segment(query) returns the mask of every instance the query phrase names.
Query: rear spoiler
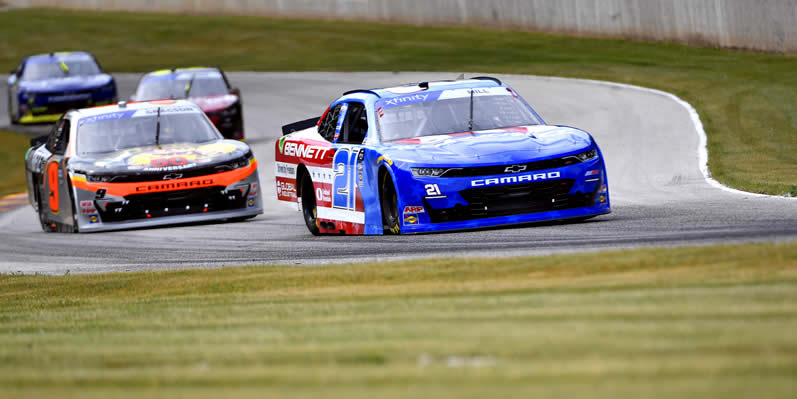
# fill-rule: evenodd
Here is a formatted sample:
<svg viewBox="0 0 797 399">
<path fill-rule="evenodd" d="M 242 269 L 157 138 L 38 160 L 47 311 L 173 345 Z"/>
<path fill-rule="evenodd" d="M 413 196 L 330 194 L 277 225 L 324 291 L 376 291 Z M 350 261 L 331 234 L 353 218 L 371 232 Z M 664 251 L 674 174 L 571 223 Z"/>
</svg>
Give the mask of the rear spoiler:
<svg viewBox="0 0 797 399">
<path fill-rule="evenodd" d="M 283 135 L 287 135 L 294 132 L 310 128 L 317 125 L 321 117 L 315 117 L 304 120 L 292 123 L 282 126 Z"/>
</svg>

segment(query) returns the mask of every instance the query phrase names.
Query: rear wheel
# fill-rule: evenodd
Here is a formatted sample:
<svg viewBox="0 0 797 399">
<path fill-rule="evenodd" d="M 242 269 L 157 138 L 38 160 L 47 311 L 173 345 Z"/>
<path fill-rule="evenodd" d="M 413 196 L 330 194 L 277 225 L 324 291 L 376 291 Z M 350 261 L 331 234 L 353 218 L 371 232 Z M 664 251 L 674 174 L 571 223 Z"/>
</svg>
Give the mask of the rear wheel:
<svg viewBox="0 0 797 399">
<path fill-rule="evenodd" d="M 301 180 L 301 199 L 303 216 L 307 227 L 313 235 L 320 235 L 318 224 L 315 192 L 311 178 L 305 174 Z"/>
<path fill-rule="evenodd" d="M 380 180 L 380 199 L 383 223 L 383 229 L 385 234 L 400 234 L 400 228 L 397 201 L 397 195 L 395 187 L 389 174 L 385 172 Z"/>
</svg>

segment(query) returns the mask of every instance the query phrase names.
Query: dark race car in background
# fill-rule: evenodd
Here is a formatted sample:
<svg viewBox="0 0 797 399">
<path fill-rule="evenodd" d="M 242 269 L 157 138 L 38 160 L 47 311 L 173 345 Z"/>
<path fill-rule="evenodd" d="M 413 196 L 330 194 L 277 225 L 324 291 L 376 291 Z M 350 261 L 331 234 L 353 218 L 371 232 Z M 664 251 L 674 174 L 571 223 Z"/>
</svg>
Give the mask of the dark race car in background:
<svg viewBox="0 0 797 399">
<path fill-rule="evenodd" d="M 55 125 L 49 135 L 32 141 L 33 146 L 26 155 L 26 172 L 29 200 L 38 214 L 44 231 L 87 232 L 223 219 L 243 219 L 253 217 L 262 212 L 257 163 L 248 145 L 239 141 L 223 139 L 201 110 L 195 104 L 182 100 L 160 100 L 149 102 L 131 103 L 69 111 Z"/>
<path fill-rule="evenodd" d="M 244 140 L 244 132 L 240 89 L 231 87 L 223 71 L 218 68 L 193 67 L 189 68 L 166 69 L 152 72 L 145 75 L 140 79 L 135 94 L 131 99 L 137 101 L 145 101 L 161 99 L 186 99 L 198 105 L 206 114 L 225 138 L 239 140 Z"/>
<path fill-rule="evenodd" d="M 92 54 L 85 52 L 57 52 L 31 56 L 24 59 L 11 73 L 7 80 L 8 88 L 8 106 L 9 118 L 12 124 L 20 123 L 25 124 L 55 122 L 69 109 L 88 107 L 115 103 L 117 99 L 117 89 L 114 79 L 108 74 L 104 73 Z"/>
<path fill-rule="evenodd" d="M 282 138 L 275 145 L 275 157 L 277 198 L 301 210 L 308 229 L 314 234 L 383 234 L 418 233 L 477 228 L 552 220 L 589 218 L 610 212 L 608 184 L 602 153 L 590 134 L 572 127 L 547 125 L 515 91 L 494 78 L 483 77 L 465 80 L 430 82 L 392 88 L 349 91 L 333 102 L 322 116 L 284 126 Z"/>
</svg>

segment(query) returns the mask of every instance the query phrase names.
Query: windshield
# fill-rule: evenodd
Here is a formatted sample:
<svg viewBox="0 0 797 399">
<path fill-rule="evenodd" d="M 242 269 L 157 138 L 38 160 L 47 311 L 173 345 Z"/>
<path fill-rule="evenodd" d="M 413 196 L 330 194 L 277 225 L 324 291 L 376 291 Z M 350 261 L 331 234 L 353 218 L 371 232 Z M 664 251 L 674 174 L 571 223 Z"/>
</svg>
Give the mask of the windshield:
<svg viewBox="0 0 797 399">
<path fill-rule="evenodd" d="M 383 142 L 426 136 L 495 129 L 519 126 L 538 125 L 542 123 L 527 105 L 504 87 L 474 89 L 473 102 L 473 115 L 472 128 L 470 127 L 471 89 L 462 89 L 433 92 L 386 99 L 377 102 L 378 123 Z"/>
<path fill-rule="evenodd" d="M 156 145 L 157 118 L 156 109 L 133 111 L 124 111 L 81 119 L 77 132 L 77 153 L 82 155 L 112 152 L 131 148 Z M 159 145 L 178 143 L 198 143 L 221 139 L 221 137 L 215 129 L 199 112 L 181 113 L 170 113 L 166 107 L 161 108 L 159 141 Z"/>
<path fill-rule="evenodd" d="M 71 76 L 86 76 L 100 74 L 101 72 L 99 68 L 95 62 L 91 60 L 68 60 L 49 63 L 30 63 L 25 66 L 21 80 L 37 80 L 66 77 Z"/>
<path fill-rule="evenodd" d="M 181 73 L 177 75 L 170 75 L 163 77 L 145 78 L 140 84 L 136 93 L 136 101 L 146 101 L 160 99 L 176 99 L 190 97 L 198 97 L 228 94 L 229 91 L 226 83 L 219 72 L 204 72 L 195 74 L 189 73 Z"/>
</svg>

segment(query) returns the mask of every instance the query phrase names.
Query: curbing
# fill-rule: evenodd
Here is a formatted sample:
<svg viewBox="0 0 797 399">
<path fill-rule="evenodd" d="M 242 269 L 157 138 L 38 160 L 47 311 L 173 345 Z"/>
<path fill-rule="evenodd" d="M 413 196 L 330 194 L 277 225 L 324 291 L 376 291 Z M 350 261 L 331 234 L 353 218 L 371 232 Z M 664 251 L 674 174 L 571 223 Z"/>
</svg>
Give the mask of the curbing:
<svg viewBox="0 0 797 399">
<path fill-rule="evenodd" d="M 621 83 L 606 81 L 574 78 L 552 77 L 540 76 L 541 78 L 551 80 L 558 80 L 577 81 L 606 86 L 637 90 L 646 92 L 666 97 L 674 101 L 683 107 L 689 114 L 699 139 L 698 151 L 699 165 L 700 170 L 706 181 L 711 186 L 733 194 L 750 196 L 762 198 L 770 198 L 792 200 L 797 200 L 797 197 L 793 197 L 753 193 L 740 190 L 729 187 L 712 178 L 710 171 L 708 169 L 708 161 L 707 138 L 702 122 L 696 109 L 689 103 L 674 94 L 664 91 L 645 87 Z"/>
</svg>

